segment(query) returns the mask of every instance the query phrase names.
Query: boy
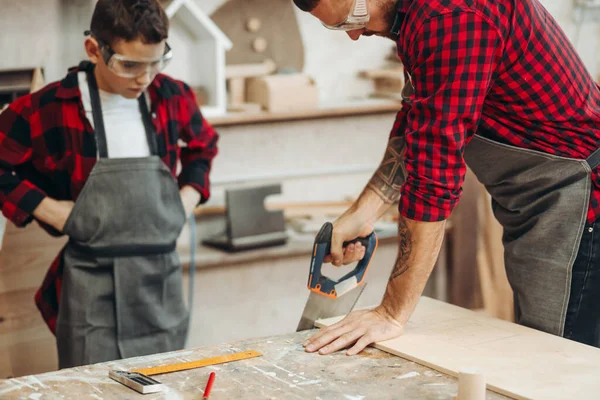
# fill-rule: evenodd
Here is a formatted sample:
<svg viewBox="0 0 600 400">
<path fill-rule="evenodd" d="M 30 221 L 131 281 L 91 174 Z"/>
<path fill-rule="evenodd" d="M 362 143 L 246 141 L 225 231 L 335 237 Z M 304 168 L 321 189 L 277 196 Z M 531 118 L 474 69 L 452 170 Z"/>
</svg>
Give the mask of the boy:
<svg viewBox="0 0 600 400">
<path fill-rule="evenodd" d="M 51 234 L 67 234 L 69 241 L 54 261 L 34 300 L 52 332 L 56 335 L 60 368 L 70 367 L 180 349 L 184 346 L 188 323 L 188 312 L 183 301 L 181 268 L 174 245 L 187 217 L 195 206 L 208 200 L 210 164 L 217 153 L 217 134 L 201 115 L 194 94 L 187 85 L 159 73 L 173 56 L 167 42 L 169 20 L 157 0 L 98 0 L 84 45 L 90 61 L 73 68 L 62 81 L 53 83 L 37 92 L 19 99 L 0 115 L 0 203 L 4 215 L 18 226 L 24 226 L 34 219 Z M 186 148 L 179 149 L 178 138 L 187 143 Z M 183 167 L 175 179 L 178 160 Z"/>
</svg>

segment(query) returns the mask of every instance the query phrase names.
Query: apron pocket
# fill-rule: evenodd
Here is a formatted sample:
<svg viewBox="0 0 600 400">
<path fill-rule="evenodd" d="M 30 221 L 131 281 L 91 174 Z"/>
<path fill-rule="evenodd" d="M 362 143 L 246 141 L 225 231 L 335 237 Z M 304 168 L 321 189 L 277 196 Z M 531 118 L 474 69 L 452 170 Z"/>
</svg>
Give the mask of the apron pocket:
<svg viewBox="0 0 600 400">
<path fill-rule="evenodd" d="M 78 220 L 83 219 L 84 221 L 87 219 L 85 215 L 80 215 L 82 211 L 83 204 L 87 202 L 87 193 L 91 190 L 92 182 L 88 179 L 88 180 L 77 198 L 71 211 L 63 227 L 62 233 L 66 234 L 68 237 L 80 242 L 84 242 L 90 239 L 89 237 L 85 238 L 83 233 L 77 231 L 74 225 Z"/>
<path fill-rule="evenodd" d="M 118 341 L 123 357 L 130 357 L 139 355 L 170 351 L 181 348 L 185 342 L 185 336 L 187 332 L 188 312 L 184 301 L 181 268 L 177 254 L 175 251 L 169 253 L 149 256 L 115 258 L 115 286 Z"/>
</svg>

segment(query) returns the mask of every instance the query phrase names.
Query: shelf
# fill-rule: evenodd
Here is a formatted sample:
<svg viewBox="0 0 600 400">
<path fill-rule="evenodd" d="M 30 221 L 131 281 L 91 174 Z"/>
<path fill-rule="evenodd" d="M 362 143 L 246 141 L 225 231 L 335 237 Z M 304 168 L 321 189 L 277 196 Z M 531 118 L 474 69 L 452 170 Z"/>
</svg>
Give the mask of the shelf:
<svg viewBox="0 0 600 400">
<path fill-rule="evenodd" d="M 266 112 L 254 113 L 229 113 L 223 116 L 208 118 L 209 122 L 216 127 L 270 122 L 274 122 L 335 117 L 364 115 L 394 112 L 400 111 L 401 103 L 396 101 L 383 100 L 362 100 L 360 101 L 351 101 L 334 105 L 324 105 L 315 109 L 303 110 L 281 113 L 270 113 Z"/>
</svg>

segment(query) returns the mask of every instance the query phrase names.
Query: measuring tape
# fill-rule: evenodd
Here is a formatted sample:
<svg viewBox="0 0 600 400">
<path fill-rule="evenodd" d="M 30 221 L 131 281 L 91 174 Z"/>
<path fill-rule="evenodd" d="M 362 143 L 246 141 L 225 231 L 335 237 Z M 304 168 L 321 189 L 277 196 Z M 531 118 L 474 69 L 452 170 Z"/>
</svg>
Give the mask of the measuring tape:
<svg viewBox="0 0 600 400">
<path fill-rule="evenodd" d="M 130 372 L 139 373 L 148 376 L 180 371 L 203 367 L 213 365 L 221 364 L 253 358 L 262 356 L 262 354 L 253 350 L 243 352 L 220 356 L 209 358 L 188 362 L 178 363 L 167 365 L 148 368 L 143 368 L 134 370 Z"/>
</svg>

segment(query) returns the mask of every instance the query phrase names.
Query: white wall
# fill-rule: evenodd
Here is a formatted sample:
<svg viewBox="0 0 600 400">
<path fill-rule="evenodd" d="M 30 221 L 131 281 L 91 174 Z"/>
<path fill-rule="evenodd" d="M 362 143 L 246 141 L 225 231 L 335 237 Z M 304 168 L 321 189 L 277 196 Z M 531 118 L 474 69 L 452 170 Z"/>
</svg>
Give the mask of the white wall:
<svg viewBox="0 0 600 400">
<path fill-rule="evenodd" d="M 48 81 L 60 79 L 68 67 L 74 65 L 84 56 L 82 31 L 88 27 L 94 0 L 0 0 L 0 69 L 36 65 L 44 65 Z M 364 38 L 354 43 L 341 32 L 331 32 L 322 27 L 316 19 L 300 10 L 296 10 L 305 47 L 305 72 L 313 76 L 319 85 L 321 98 L 326 103 L 344 97 L 363 96 L 369 89 L 369 83 L 355 78 L 359 70 L 379 66 L 393 46 L 391 41 L 380 38 Z M 577 47 L 588 68 L 595 78 L 600 72 L 600 25 L 592 21 L 584 24 L 580 33 Z M 576 28 L 572 11 L 573 0 L 542 0 L 543 4 L 547 7 L 565 30 L 570 38 L 574 40 Z M 196 0 L 202 9 L 210 14 L 225 0 Z M 340 67 L 328 68 L 323 66 L 336 64 Z M 186 35 L 175 35 L 177 40 Z"/>
</svg>

